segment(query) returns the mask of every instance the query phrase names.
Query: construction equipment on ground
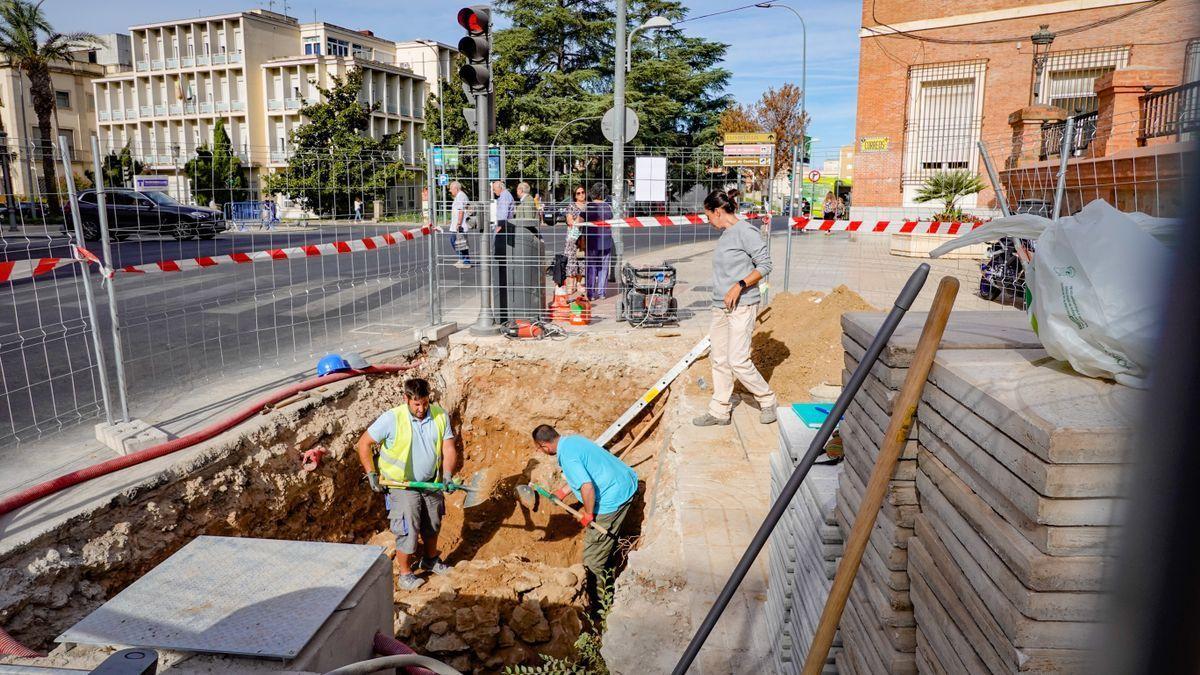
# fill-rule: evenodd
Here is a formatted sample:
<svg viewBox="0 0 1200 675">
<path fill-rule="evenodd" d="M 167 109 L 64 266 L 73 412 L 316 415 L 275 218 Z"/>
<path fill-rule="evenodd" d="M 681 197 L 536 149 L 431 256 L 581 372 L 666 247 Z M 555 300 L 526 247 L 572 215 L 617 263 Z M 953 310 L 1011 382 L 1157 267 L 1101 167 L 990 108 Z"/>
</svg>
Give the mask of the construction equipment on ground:
<svg viewBox="0 0 1200 675">
<path fill-rule="evenodd" d="M 578 518 L 583 515 L 579 510 L 570 506 L 553 494 L 547 488 L 535 483 L 524 485 L 517 485 L 516 490 L 518 498 L 522 504 L 532 511 L 537 511 L 539 503 L 539 496 L 545 498 Z M 587 525 L 609 537 L 616 537 L 608 529 L 593 521 Z"/>
<path fill-rule="evenodd" d="M 664 263 L 663 265 L 637 268 L 627 264 L 621 269 L 622 291 L 619 302 L 618 319 L 626 321 L 633 327 L 659 327 L 666 324 L 678 322 L 677 301 L 672 295 L 677 276 L 676 268 Z"/>
</svg>

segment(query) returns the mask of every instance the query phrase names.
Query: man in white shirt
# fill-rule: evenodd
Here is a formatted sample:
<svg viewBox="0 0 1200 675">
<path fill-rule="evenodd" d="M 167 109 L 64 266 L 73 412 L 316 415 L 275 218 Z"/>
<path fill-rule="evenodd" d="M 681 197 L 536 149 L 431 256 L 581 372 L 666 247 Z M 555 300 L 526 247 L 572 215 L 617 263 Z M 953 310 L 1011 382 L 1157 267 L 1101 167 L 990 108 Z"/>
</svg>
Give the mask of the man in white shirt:
<svg viewBox="0 0 1200 675">
<path fill-rule="evenodd" d="M 468 239 L 465 233 L 467 230 L 466 221 L 469 208 L 469 200 L 459 181 L 451 181 L 449 185 L 449 190 L 453 198 L 450 226 L 450 242 L 460 259 L 454 265 L 460 269 L 468 269 L 472 266 L 469 255 L 469 246 Z"/>
</svg>

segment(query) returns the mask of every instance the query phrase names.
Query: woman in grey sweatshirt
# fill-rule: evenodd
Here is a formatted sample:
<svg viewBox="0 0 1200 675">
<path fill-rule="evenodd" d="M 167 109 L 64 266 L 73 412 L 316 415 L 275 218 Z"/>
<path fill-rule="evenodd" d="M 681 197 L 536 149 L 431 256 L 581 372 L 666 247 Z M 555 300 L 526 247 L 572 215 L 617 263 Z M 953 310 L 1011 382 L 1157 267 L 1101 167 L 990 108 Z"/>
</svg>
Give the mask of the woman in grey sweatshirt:
<svg viewBox="0 0 1200 675">
<path fill-rule="evenodd" d="M 736 215 L 737 205 L 724 191 L 713 191 L 704 201 L 705 213 L 711 225 L 722 231 L 713 252 L 713 311 L 710 329 L 713 396 L 707 413 L 692 420 L 696 426 L 726 425 L 730 423 L 731 401 L 735 377 L 757 401 L 760 411 L 760 421 L 765 424 L 776 422 L 776 400 L 774 393 L 751 361 L 751 341 L 761 297 L 758 285 L 772 270 L 771 258 L 764 238 L 758 229 Z"/>
</svg>

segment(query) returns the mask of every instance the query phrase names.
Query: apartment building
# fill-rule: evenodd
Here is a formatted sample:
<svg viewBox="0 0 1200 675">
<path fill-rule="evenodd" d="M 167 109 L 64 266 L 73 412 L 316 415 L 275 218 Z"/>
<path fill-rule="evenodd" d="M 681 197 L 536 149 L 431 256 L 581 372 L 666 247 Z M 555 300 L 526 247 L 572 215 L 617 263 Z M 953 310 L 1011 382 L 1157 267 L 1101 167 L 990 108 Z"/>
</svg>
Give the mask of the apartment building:
<svg viewBox="0 0 1200 675">
<path fill-rule="evenodd" d="M 50 73 L 56 105 L 51 121 L 52 136 L 50 140 L 56 148 L 58 136 L 66 136 L 71 151 L 73 171 L 80 174 L 91 168 L 91 139 L 96 136 L 96 109 L 92 84 L 94 80 L 130 67 L 128 36 L 117 34 L 99 36 L 96 44 L 81 45 L 70 61 L 51 62 Z M 43 185 L 39 147 L 43 145 L 30 92 L 29 79 L 5 60 L 0 62 L 0 120 L 15 158 L 11 171 L 14 193 L 20 200 L 35 200 L 48 187 Z"/>
<path fill-rule="evenodd" d="M 1192 0 L 1063 0 L 1031 2 L 1027 0 L 981 0 L 956 4 L 938 0 L 864 0 L 860 44 L 859 81 L 852 216 L 864 219 L 930 216 L 937 207 L 916 202 L 914 198 L 921 185 L 937 171 L 964 169 L 983 174 L 978 140 L 992 149 L 992 159 L 1002 169 L 1015 131 L 1012 115 L 1028 115 L 1038 123 L 1097 113 L 1103 97 L 1096 86 L 1111 86 L 1113 71 L 1147 71 L 1171 73 L 1175 84 L 1186 78 L 1200 55 L 1200 43 L 1194 40 L 1200 7 Z M 995 197 L 990 189 L 962 200 L 962 206 L 981 215 L 995 215 Z"/>
<path fill-rule="evenodd" d="M 100 138 L 104 148 L 130 147 L 150 171 L 176 177 L 198 147 L 210 143 L 216 120 L 223 120 L 233 145 L 249 169 L 251 185 L 255 189 L 263 172 L 283 165 L 288 155 L 290 133 L 304 121 L 299 109 L 320 97 L 319 89 L 357 68 L 364 74 L 362 102 L 377 104 L 368 132 L 377 139 L 389 134 L 404 134 L 397 150 L 408 165 L 418 170 L 428 79 L 397 58 L 398 45 L 367 30 L 354 30 L 323 22 L 302 23 L 293 17 L 259 8 L 235 13 L 131 26 L 133 70 L 95 81 L 96 113 Z"/>
</svg>

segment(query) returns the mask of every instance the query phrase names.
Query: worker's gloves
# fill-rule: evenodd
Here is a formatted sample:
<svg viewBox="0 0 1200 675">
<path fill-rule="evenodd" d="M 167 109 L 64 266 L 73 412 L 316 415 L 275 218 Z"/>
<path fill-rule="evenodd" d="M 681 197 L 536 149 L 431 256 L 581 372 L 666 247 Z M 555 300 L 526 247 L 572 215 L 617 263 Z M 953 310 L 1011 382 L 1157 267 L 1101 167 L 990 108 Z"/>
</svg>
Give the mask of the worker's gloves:
<svg viewBox="0 0 1200 675">
<path fill-rule="evenodd" d="M 559 499 L 564 501 L 571 492 L 569 486 L 564 486 L 554 493 L 555 497 Z"/>
<path fill-rule="evenodd" d="M 386 492 L 385 487 L 380 484 L 378 472 L 372 472 L 367 473 L 367 479 L 371 488 L 374 492 L 381 493 Z"/>
<path fill-rule="evenodd" d="M 588 527 L 588 525 L 594 521 L 594 515 L 590 513 L 584 513 L 580 516 L 579 521 L 584 528 Z"/>
<path fill-rule="evenodd" d="M 456 491 L 462 489 L 462 484 L 452 479 L 443 483 L 443 492 L 448 494 Z"/>
</svg>

